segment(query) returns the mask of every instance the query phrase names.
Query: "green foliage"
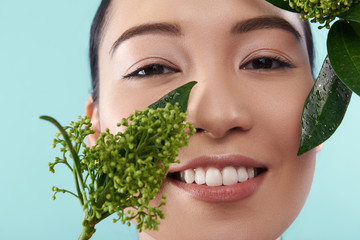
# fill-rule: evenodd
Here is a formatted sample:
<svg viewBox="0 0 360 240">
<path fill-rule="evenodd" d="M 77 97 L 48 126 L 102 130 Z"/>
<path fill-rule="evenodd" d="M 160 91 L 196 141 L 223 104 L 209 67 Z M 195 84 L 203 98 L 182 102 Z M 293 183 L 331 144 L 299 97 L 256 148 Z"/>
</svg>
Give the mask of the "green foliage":
<svg viewBox="0 0 360 240">
<path fill-rule="evenodd" d="M 330 29 L 327 41 L 327 46 L 328 52 L 332 65 L 337 76 L 343 81 L 345 85 L 358 95 L 360 95 L 360 37 L 349 23 L 345 21 L 336 21 Z M 359 25 L 359 23 L 352 23 L 355 25 Z"/>
<path fill-rule="evenodd" d="M 285 0 L 265 0 L 268 2 L 279 8 L 283 9 L 284 10 L 297 13 L 297 11 L 289 6 L 289 3 Z"/>
<path fill-rule="evenodd" d="M 187 108 L 188 100 L 190 92 L 190 91 L 194 86 L 194 85 L 198 83 L 196 81 L 192 81 L 190 82 L 185 84 L 179 88 L 176 89 L 170 92 L 149 106 L 149 108 L 153 108 L 153 109 L 165 107 L 168 103 L 172 103 L 172 104 L 176 103 L 176 102 L 180 104 L 180 111 L 185 112 Z"/>
<path fill-rule="evenodd" d="M 159 208 L 165 204 L 165 198 L 163 194 L 161 202 L 157 207 L 150 206 L 150 202 L 159 192 L 162 181 L 166 176 L 170 164 L 175 162 L 180 148 L 188 144 L 188 140 L 195 131 L 191 123 L 185 123 L 186 113 L 181 112 L 178 104 L 172 105 L 168 103 L 165 108 L 151 109 L 147 108 L 142 111 L 136 111 L 127 118 L 122 119 L 118 126 L 126 126 L 126 131 L 113 134 L 108 129 L 101 133 L 94 146 L 90 148 L 85 145 L 84 138 L 95 132 L 91 130 L 91 123 L 88 117 L 83 118 L 79 117 L 79 121 L 73 122 L 68 126 L 63 128 L 69 138 L 74 149 L 80 160 L 81 167 L 79 172 L 75 172 L 75 181 L 77 182 L 80 175 L 85 181 L 75 185 L 83 186 L 76 194 L 70 191 L 53 187 L 54 195 L 59 192 L 71 194 L 79 199 L 86 214 L 83 223 L 84 227 L 93 226 L 103 219 L 116 212 L 118 217 L 115 221 L 119 220 L 124 223 L 136 218 L 137 230 L 148 229 L 158 229 L 159 220 L 165 216 Z M 58 132 L 54 141 L 54 147 L 60 145 L 61 158 L 57 157 L 54 162 L 50 164 L 50 171 L 55 172 L 54 167 L 60 163 L 67 165 L 71 171 L 75 170 L 68 164 L 68 158 L 73 158 L 68 144 L 63 134 Z M 126 212 L 125 208 L 134 208 Z"/>
<path fill-rule="evenodd" d="M 360 21 L 360 4 L 355 4 L 348 11 L 344 13 L 339 15 L 340 18 L 350 21 L 357 22 L 359 23 Z"/>
<path fill-rule="evenodd" d="M 301 137 L 298 155 L 300 155 L 317 146 L 329 138 L 339 125 L 343 118 L 350 100 L 352 93 L 339 79 L 335 74 L 328 58 L 326 58 L 323 65 L 320 73 L 306 100 L 304 106 L 301 121 Z"/>
<path fill-rule="evenodd" d="M 317 22 L 324 25 L 319 28 L 325 27 L 330 28 L 330 23 L 338 16 L 348 11 L 351 7 L 354 3 L 354 5 L 360 2 L 360 0 L 284 0 L 290 8 L 301 14 L 301 18 L 304 20 L 311 20 L 311 22 Z M 283 9 L 290 10 L 280 2 L 282 0 L 266 0 L 269 2 Z"/>
<path fill-rule="evenodd" d="M 56 187 L 51 188 L 54 192 L 53 200 L 57 193 L 68 193 L 74 196 L 79 200 L 85 215 L 82 223 L 83 229 L 79 236 L 80 240 L 90 239 L 95 232 L 95 225 L 99 222 L 114 213 L 118 215 L 114 222 L 120 221 L 129 225 L 131 220 L 136 220 L 138 232 L 144 229 L 157 230 L 160 222 L 164 215 L 160 208 L 165 204 L 166 195 L 162 195 L 160 203 L 156 206 L 152 206 L 150 202 L 159 193 L 161 185 L 167 174 L 170 164 L 178 162 L 176 158 L 181 147 L 187 145 L 189 139 L 195 132 L 192 123 L 186 121 L 186 110 L 190 91 L 197 82 L 191 82 L 172 91 L 143 111 L 136 111 L 127 118 L 122 119 L 118 126 L 126 127 L 124 132 L 111 133 L 109 129 L 102 133 L 91 148 L 85 144 L 85 138 L 96 132 L 90 129 L 92 125 L 88 117 L 79 117 L 78 121 L 70 123 L 70 126 L 62 127 L 54 118 L 47 116 L 40 117 L 54 124 L 61 131 L 55 135 L 53 147 L 60 146 L 61 157 L 56 157 L 54 162 L 49 163 L 49 170 L 54 173 L 56 164 L 64 164 L 73 172 L 76 189 L 76 193 Z M 68 162 L 73 159 L 73 166 Z"/>
<path fill-rule="evenodd" d="M 89 202 L 84 205 L 92 210 L 92 216 L 89 217 L 89 221 L 107 214 L 117 213 L 120 220 L 124 223 L 129 220 L 136 218 L 138 230 L 144 229 L 157 229 L 158 222 L 157 217 L 164 218 L 159 207 L 165 204 L 165 195 L 158 207 L 151 207 L 149 203 L 159 191 L 162 181 L 166 176 L 170 164 L 175 162 L 179 149 L 188 144 L 189 135 L 185 131 L 189 129 L 194 133 L 191 123 L 183 123 L 186 119 L 186 114 L 179 111 L 178 104 L 174 107 L 169 103 L 165 108 L 153 109 L 148 108 L 140 112 L 139 111 L 125 119 L 118 126 L 126 126 L 124 133 L 111 134 L 108 129 L 102 134 L 91 149 L 85 148 L 83 155 L 87 157 L 82 158 L 83 168 L 89 175 L 91 182 L 89 186 Z M 131 209 L 125 217 L 124 208 L 133 207 L 137 210 L 135 214 Z"/>
</svg>

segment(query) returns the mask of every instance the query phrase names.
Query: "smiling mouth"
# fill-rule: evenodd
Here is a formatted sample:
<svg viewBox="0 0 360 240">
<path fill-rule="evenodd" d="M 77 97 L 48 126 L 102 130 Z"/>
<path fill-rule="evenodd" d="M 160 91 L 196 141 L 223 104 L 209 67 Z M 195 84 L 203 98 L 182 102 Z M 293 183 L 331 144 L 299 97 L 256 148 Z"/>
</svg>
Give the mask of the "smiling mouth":
<svg viewBox="0 0 360 240">
<path fill-rule="evenodd" d="M 227 186 L 247 182 L 247 181 L 262 175 L 268 170 L 266 168 L 262 168 L 246 167 L 241 166 L 239 167 L 227 166 L 221 169 L 214 167 L 203 168 L 201 167 L 193 169 L 187 169 L 183 171 L 177 172 L 169 173 L 167 177 L 188 184 L 192 184 L 208 186 Z"/>
</svg>

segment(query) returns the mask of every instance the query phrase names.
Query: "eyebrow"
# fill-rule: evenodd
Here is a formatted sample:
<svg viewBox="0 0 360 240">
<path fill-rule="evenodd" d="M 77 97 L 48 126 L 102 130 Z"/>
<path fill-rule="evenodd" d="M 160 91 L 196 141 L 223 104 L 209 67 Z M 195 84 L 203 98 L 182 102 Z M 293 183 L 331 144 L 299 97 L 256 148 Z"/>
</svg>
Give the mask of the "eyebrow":
<svg viewBox="0 0 360 240">
<path fill-rule="evenodd" d="M 260 17 L 248 19 L 236 23 L 231 29 L 231 34 L 238 34 L 245 33 L 256 30 L 265 29 L 282 29 L 287 31 L 294 35 L 298 39 L 302 38 L 300 34 L 288 21 L 280 17 L 272 16 L 270 17 Z M 121 34 L 121 36 L 115 41 L 110 50 L 110 54 L 111 56 L 119 45 L 125 41 L 133 37 L 141 35 L 150 34 L 159 34 L 173 36 L 179 36 L 183 35 L 180 25 L 173 23 L 168 23 L 155 23 L 143 24 L 136 26 L 132 27 Z"/>
<path fill-rule="evenodd" d="M 287 21 L 280 17 L 272 16 L 270 17 L 260 17 L 248 19 L 237 23 L 232 27 L 231 32 L 233 34 L 239 34 L 261 29 L 281 29 L 289 32 L 292 34 L 299 40 L 301 37 L 300 33 Z"/>
<path fill-rule="evenodd" d="M 181 36 L 182 32 L 181 28 L 178 24 L 170 23 L 152 23 L 148 24 L 144 24 L 133 27 L 125 31 L 114 43 L 111 48 L 110 52 L 111 56 L 113 53 L 120 44 L 126 40 L 136 36 L 148 34 L 158 34 L 174 36 Z"/>
</svg>

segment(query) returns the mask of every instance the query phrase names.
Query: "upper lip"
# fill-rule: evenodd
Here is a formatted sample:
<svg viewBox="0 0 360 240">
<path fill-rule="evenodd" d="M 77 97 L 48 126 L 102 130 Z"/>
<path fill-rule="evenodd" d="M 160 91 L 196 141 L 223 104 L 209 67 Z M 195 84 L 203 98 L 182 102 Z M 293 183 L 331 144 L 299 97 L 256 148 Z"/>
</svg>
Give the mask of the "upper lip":
<svg viewBox="0 0 360 240">
<path fill-rule="evenodd" d="M 183 164 L 177 165 L 173 167 L 169 170 L 169 173 L 172 173 L 184 171 L 188 169 L 193 169 L 201 167 L 215 167 L 221 169 L 227 166 L 239 167 L 241 166 L 245 167 L 260 168 L 266 168 L 268 167 L 264 164 L 251 158 L 241 155 L 234 154 L 230 155 L 207 155 L 198 157 L 191 160 Z"/>
</svg>

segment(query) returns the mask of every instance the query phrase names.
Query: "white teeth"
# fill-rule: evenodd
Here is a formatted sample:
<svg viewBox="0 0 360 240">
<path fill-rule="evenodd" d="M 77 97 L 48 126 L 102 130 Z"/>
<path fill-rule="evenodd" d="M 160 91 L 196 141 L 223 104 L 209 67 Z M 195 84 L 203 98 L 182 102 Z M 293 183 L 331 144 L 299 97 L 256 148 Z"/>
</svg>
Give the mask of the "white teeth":
<svg viewBox="0 0 360 240">
<path fill-rule="evenodd" d="M 184 182 L 185 181 L 187 183 L 193 183 L 195 179 L 195 174 L 194 170 L 190 169 L 188 169 L 183 172 L 181 172 L 181 174 Z"/>
<path fill-rule="evenodd" d="M 237 171 L 238 176 L 238 180 L 239 182 L 243 182 L 247 180 L 248 180 L 248 173 L 246 168 L 244 167 L 240 167 Z"/>
<path fill-rule="evenodd" d="M 232 166 L 227 166 L 220 171 L 219 169 L 212 167 L 208 168 L 206 171 L 202 168 L 192 169 L 188 169 L 184 171 L 180 172 L 180 181 L 190 184 L 194 183 L 201 185 L 205 184 L 208 186 L 212 186 L 231 185 L 235 184 L 239 182 L 244 182 L 255 177 L 255 173 L 256 169 L 251 167 L 248 168 L 244 167 L 240 167 L 236 168 Z"/>
<path fill-rule="evenodd" d="M 248 174 L 248 178 L 251 179 L 255 177 L 255 172 L 254 168 L 248 168 L 247 170 Z"/>
<path fill-rule="evenodd" d="M 196 183 L 202 185 L 200 184 L 205 184 L 206 180 L 205 176 L 205 172 L 202 168 L 198 168 L 196 169 L 195 170 L 195 181 Z"/>
<path fill-rule="evenodd" d="M 222 185 L 222 175 L 220 171 L 216 168 L 208 168 L 206 172 L 206 185 L 211 186 L 218 186 Z"/>
<path fill-rule="evenodd" d="M 223 185 L 229 185 L 236 184 L 238 181 L 238 175 L 236 169 L 234 167 L 228 166 L 230 167 L 225 167 L 222 171 L 222 179 Z"/>
</svg>

